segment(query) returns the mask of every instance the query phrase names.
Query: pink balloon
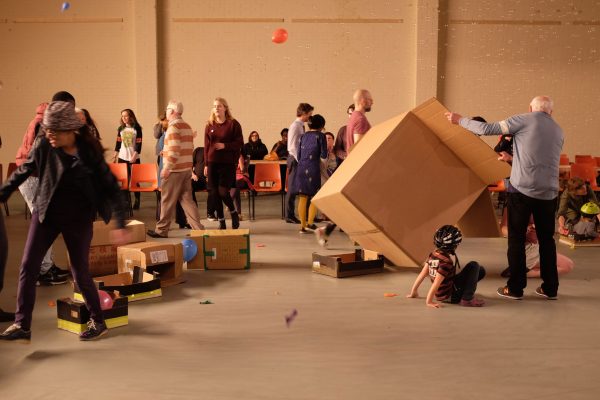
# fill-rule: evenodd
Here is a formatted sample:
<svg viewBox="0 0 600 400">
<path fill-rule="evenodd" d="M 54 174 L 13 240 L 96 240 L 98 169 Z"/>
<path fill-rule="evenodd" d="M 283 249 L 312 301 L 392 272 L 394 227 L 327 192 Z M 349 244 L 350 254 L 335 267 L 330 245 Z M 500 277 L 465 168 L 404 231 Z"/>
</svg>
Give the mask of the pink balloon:
<svg viewBox="0 0 600 400">
<path fill-rule="evenodd" d="M 101 309 L 103 310 L 107 310 L 112 308 L 113 304 L 113 300 L 110 294 L 105 291 L 102 290 L 98 290 L 100 301 Z"/>
<path fill-rule="evenodd" d="M 286 30 L 282 28 L 278 28 L 273 32 L 272 39 L 273 42 L 279 44 L 283 43 L 287 40 L 288 36 L 288 32 Z"/>
</svg>

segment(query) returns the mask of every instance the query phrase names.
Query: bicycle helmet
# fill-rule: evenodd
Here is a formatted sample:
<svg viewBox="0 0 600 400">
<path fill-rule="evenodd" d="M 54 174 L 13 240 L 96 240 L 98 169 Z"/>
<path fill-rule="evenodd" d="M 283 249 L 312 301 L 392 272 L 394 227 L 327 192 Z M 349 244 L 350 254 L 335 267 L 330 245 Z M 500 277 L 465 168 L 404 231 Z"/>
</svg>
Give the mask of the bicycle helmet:
<svg viewBox="0 0 600 400">
<path fill-rule="evenodd" d="M 444 225 L 435 232 L 434 237 L 434 245 L 438 248 L 446 251 L 453 252 L 456 248 L 462 241 L 462 234 L 460 230 L 454 226 L 450 225 Z"/>
</svg>

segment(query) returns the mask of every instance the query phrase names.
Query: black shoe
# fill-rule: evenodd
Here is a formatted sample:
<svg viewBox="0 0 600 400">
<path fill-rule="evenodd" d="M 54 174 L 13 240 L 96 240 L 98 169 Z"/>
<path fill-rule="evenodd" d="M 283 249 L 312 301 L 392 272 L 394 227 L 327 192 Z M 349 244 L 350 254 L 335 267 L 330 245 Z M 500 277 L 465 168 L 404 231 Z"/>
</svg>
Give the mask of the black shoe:
<svg viewBox="0 0 600 400">
<path fill-rule="evenodd" d="M 192 229 L 191 225 L 189 224 L 179 224 L 179 228 L 182 229 Z"/>
<path fill-rule="evenodd" d="M 217 217 L 213 214 L 208 214 L 207 217 L 208 220 L 211 221 L 218 221 Z"/>
<path fill-rule="evenodd" d="M 153 230 L 147 230 L 147 235 L 154 238 L 166 238 L 169 236 L 165 236 L 160 234 Z"/>
<path fill-rule="evenodd" d="M 105 323 L 97 323 L 92 319 L 90 319 L 87 324 L 87 330 L 81 333 L 79 337 L 80 341 L 89 341 L 98 339 L 104 335 L 108 334 L 108 329 Z"/>
<path fill-rule="evenodd" d="M 139 210 L 140 206 L 140 200 L 138 199 L 136 199 L 134 203 L 132 208 L 134 209 L 132 210 Z"/>
<path fill-rule="evenodd" d="M 295 217 L 291 218 L 287 217 L 289 218 L 286 218 L 286 222 L 289 223 L 296 224 L 300 224 L 300 220 L 299 220 L 296 218 Z"/>
<path fill-rule="evenodd" d="M 55 274 L 60 277 L 64 277 L 68 278 L 71 274 L 70 270 L 62 269 L 57 266 L 54 263 L 50 269 L 50 271 L 54 271 Z"/>
<path fill-rule="evenodd" d="M 318 229 L 318 226 L 313 223 L 314 224 L 307 225 L 306 228 L 310 230 L 314 231 Z"/>
<path fill-rule="evenodd" d="M 221 230 L 225 230 L 226 228 L 227 230 L 226 225 L 225 219 L 220 219 L 219 222 L 219 229 Z"/>
<path fill-rule="evenodd" d="M 52 268 L 44 274 L 40 274 L 36 283 L 36 286 L 50 286 L 64 284 L 68 281 L 66 276 L 58 276 Z"/>
<path fill-rule="evenodd" d="M 1 309 L 0 310 L 0 322 L 13 322 L 15 317 L 15 315 L 14 313 L 6 312 Z"/>
<path fill-rule="evenodd" d="M 16 341 L 25 343 L 29 343 L 31 339 L 31 331 L 23 330 L 20 325 L 15 323 L 8 328 L 2 333 L 0 335 L 0 340 L 12 341 Z"/>
<path fill-rule="evenodd" d="M 535 293 L 536 294 L 549 300 L 557 300 L 558 296 L 556 295 L 551 296 L 551 295 L 546 294 L 541 287 L 537 287 L 539 288 L 536 288 Z"/>
<path fill-rule="evenodd" d="M 502 287 L 498 288 L 497 293 L 499 296 L 515 300 L 520 300 L 524 297 L 522 295 L 518 295 L 511 292 L 507 286 Z"/>
<path fill-rule="evenodd" d="M 233 212 L 231 213 L 232 225 L 232 229 L 238 229 L 240 225 L 240 223 L 239 215 L 237 212 Z"/>
</svg>

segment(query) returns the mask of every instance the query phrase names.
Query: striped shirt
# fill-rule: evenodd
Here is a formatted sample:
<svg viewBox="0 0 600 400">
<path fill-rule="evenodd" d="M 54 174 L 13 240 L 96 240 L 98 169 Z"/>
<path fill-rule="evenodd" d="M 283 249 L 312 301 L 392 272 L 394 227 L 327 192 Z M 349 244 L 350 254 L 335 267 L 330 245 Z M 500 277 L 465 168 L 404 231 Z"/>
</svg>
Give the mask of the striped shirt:
<svg viewBox="0 0 600 400">
<path fill-rule="evenodd" d="M 431 253 L 426 261 L 429 268 L 429 275 L 432 282 L 433 282 L 438 274 L 444 276 L 443 280 L 435 294 L 436 299 L 439 301 L 443 301 L 448 299 L 452 296 L 454 280 L 456 273 L 456 267 L 450 255 L 438 249 Z"/>
<path fill-rule="evenodd" d="M 176 119 L 169 122 L 168 128 L 165 134 L 163 153 L 163 159 L 164 163 L 163 168 L 172 172 L 179 172 L 191 170 L 193 163 L 192 156 L 194 148 L 193 141 L 193 131 L 189 124 L 181 119 Z"/>
</svg>

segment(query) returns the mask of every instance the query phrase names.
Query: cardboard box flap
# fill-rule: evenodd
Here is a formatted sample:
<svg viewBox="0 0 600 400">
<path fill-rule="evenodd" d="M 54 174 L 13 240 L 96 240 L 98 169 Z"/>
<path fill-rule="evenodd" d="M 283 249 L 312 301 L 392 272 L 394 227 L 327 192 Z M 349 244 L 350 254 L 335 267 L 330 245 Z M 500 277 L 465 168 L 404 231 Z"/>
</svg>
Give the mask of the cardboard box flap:
<svg viewBox="0 0 600 400">
<path fill-rule="evenodd" d="M 114 220 L 110 220 L 109 224 L 105 224 L 101 219 L 93 222 L 93 234 L 92 241 L 90 245 L 91 247 L 105 245 L 111 245 L 110 235 L 110 231 L 116 229 L 116 224 Z M 145 224 L 143 222 L 135 220 L 125 221 L 125 226 L 131 234 L 131 242 L 142 242 L 146 240 Z"/>
<path fill-rule="evenodd" d="M 497 160 L 497 155 L 489 145 L 472 133 L 457 125 L 451 125 L 443 113 L 449 112 L 436 98 L 432 98 L 417 107 L 412 111 L 427 127 L 439 137 L 441 141 L 463 161 L 485 184 L 490 184 L 506 177 L 510 175 L 510 167 L 507 163 Z"/>
<path fill-rule="evenodd" d="M 223 230 L 191 230 L 190 237 L 206 236 L 216 237 L 229 236 L 248 236 L 250 233 L 249 229 L 227 229 Z"/>
<path fill-rule="evenodd" d="M 469 209 L 457 223 L 457 225 L 465 237 L 501 237 L 500 227 L 496 218 L 491 197 L 486 187 Z"/>
</svg>

